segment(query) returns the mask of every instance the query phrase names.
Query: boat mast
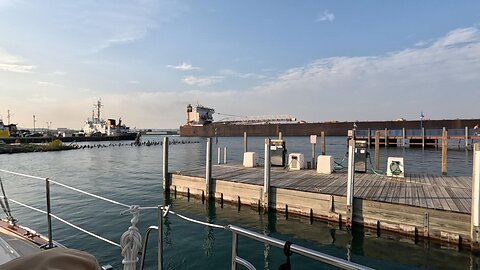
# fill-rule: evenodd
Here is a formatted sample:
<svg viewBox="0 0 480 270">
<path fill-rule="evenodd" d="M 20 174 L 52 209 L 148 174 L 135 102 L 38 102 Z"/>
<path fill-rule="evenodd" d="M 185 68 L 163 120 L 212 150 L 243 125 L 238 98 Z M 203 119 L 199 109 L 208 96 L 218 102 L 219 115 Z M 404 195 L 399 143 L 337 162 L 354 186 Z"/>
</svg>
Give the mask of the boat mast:
<svg viewBox="0 0 480 270">
<path fill-rule="evenodd" d="M 101 111 L 101 107 L 104 105 L 101 105 L 101 100 L 98 100 L 96 105 L 93 106 L 97 109 L 97 119 L 100 120 Z"/>
</svg>

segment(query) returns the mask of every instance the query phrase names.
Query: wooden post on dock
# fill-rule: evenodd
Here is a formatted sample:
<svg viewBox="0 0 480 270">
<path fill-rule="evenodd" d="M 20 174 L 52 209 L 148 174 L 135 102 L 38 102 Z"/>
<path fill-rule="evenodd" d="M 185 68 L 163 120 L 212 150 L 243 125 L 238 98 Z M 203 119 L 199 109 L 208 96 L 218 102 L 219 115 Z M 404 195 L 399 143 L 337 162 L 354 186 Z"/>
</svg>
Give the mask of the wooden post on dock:
<svg viewBox="0 0 480 270">
<path fill-rule="evenodd" d="M 472 250 L 476 251 L 480 250 L 480 143 L 475 143 L 473 149 L 474 150 L 473 157 L 473 162 L 472 185 L 472 195 L 471 218 L 471 244 Z"/>
<path fill-rule="evenodd" d="M 227 147 L 224 147 L 224 164 L 227 164 Z"/>
<path fill-rule="evenodd" d="M 170 182 L 168 178 L 168 153 L 169 139 L 168 137 L 164 137 L 163 144 L 163 177 L 162 175 L 163 189 L 165 191 L 169 191 L 170 189 Z"/>
<path fill-rule="evenodd" d="M 321 151 L 322 155 L 325 155 L 326 153 L 326 149 L 325 136 L 325 132 L 323 131 L 321 131 Z"/>
<path fill-rule="evenodd" d="M 367 147 L 370 148 L 371 144 L 371 130 L 369 127 L 367 130 Z"/>
<path fill-rule="evenodd" d="M 264 170 L 264 183 L 263 190 L 262 205 L 265 213 L 266 212 L 267 212 L 269 208 L 270 204 L 270 171 L 271 167 L 270 152 L 270 139 L 266 137 L 265 141 Z"/>
<path fill-rule="evenodd" d="M 283 139 L 282 133 L 280 130 L 278 133 L 278 139 L 281 140 Z"/>
<path fill-rule="evenodd" d="M 206 197 L 209 198 L 213 196 L 212 187 L 213 189 L 212 182 L 212 138 L 208 137 L 210 138 L 207 138 L 206 153 L 206 174 L 205 179 L 206 183 L 205 194 L 206 192 Z"/>
<path fill-rule="evenodd" d="M 390 146 L 388 144 L 388 130 L 389 129 L 385 128 L 384 133 L 385 147 L 386 147 Z"/>
<path fill-rule="evenodd" d="M 447 131 L 445 127 L 443 127 L 442 134 L 442 175 L 447 175 L 447 156 L 448 140 Z"/>
<path fill-rule="evenodd" d="M 378 170 L 379 170 L 379 166 L 380 162 L 379 160 L 380 144 L 380 131 L 376 130 L 375 133 L 375 155 L 374 159 L 375 169 Z"/>
<path fill-rule="evenodd" d="M 244 132 L 244 143 L 243 141 L 244 145 L 244 153 L 248 152 L 247 149 L 247 132 Z"/>
<path fill-rule="evenodd" d="M 347 228 L 351 228 L 352 224 L 353 216 L 353 208 L 354 186 L 354 178 L 355 168 L 354 170 L 355 162 L 354 157 L 355 147 L 355 143 L 354 139 L 349 141 L 348 154 L 348 163 L 347 186 L 347 199 L 346 220 L 347 218 L 346 224 Z"/>
<path fill-rule="evenodd" d="M 422 145 L 422 149 L 425 148 L 425 129 L 423 126 L 421 129 L 421 135 Z"/>
<path fill-rule="evenodd" d="M 221 149 L 222 148 L 218 147 L 217 152 L 217 164 L 220 165 L 221 163 Z"/>
<path fill-rule="evenodd" d="M 465 147 L 467 150 L 469 145 L 468 142 L 469 134 L 469 130 L 468 126 L 465 126 Z"/>
<path fill-rule="evenodd" d="M 406 129 L 404 128 L 402 128 L 402 147 L 406 147 Z"/>
</svg>

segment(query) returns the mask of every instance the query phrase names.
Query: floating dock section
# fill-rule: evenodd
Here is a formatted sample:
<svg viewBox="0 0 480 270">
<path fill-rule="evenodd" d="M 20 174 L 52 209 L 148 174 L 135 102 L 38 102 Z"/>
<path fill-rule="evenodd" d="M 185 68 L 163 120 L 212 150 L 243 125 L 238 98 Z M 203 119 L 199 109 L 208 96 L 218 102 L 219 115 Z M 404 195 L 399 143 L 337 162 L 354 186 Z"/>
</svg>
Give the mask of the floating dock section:
<svg viewBox="0 0 480 270">
<path fill-rule="evenodd" d="M 474 150 L 474 176 L 407 175 L 403 178 L 364 173 L 355 173 L 352 186 L 353 196 L 349 200 L 347 180 L 351 177 L 346 173 L 320 174 L 313 170 L 290 171 L 279 167 L 271 167 L 268 171 L 269 185 L 266 180 L 268 172 L 262 167 L 246 168 L 239 164 L 230 164 L 212 165 L 207 143 L 207 158 L 205 167 L 173 172 L 168 172 L 168 161 L 164 166 L 164 189 L 172 193 L 197 197 L 203 200 L 214 199 L 222 204 L 227 203 L 250 206 L 262 211 L 271 210 L 308 217 L 312 221 L 316 219 L 334 221 L 347 226 L 361 226 L 374 229 L 379 235 L 382 230 L 392 231 L 409 236 L 416 241 L 420 238 L 433 239 L 449 243 L 455 247 L 468 246 L 478 250 L 480 218 L 480 144 L 476 144 Z M 168 147 L 166 151 L 168 160 Z"/>
<path fill-rule="evenodd" d="M 373 229 L 394 231 L 414 237 L 424 237 L 442 240 L 460 245 L 470 245 L 471 177 L 454 177 L 419 175 L 413 175 L 403 178 L 396 178 L 371 174 L 357 174 L 354 185 L 353 222 Z M 347 173 L 339 173 L 324 175 L 318 174 L 313 170 L 289 171 L 275 167 L 271 170 L 270 207 L 284 213 L 304 216 L 314 219 L 323 219 L 346 224 L 347 212 L 346 214 Z M 263 168 L 244 168 L 240 165 L 213 165 L 212 171 L 213 197 L 218 201 L 250 206 L 256 208 L 262 208 L 264 175 Z M 207 193 L 204 168 L 169 173 L 170 191 L 186 195 L 205 198 Z"/>
</svg>

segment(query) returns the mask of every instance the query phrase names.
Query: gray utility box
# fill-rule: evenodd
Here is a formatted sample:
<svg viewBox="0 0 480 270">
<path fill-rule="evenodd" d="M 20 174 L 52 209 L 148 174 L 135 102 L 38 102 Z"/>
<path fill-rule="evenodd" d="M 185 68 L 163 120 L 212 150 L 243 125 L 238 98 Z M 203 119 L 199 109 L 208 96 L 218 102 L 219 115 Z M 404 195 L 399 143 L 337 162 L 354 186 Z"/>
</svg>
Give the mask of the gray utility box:
<svg viewBox="0 0 480 270">
<path fill-rule="evenodd" d="M 271 166 L 278 166 L 285 167 L 286 165 L 286 155 L 287 151 L 285 141 L 276 139 L 275 140 L 271 140 L 270 149 L 270 156 Z"/>
<path fill-rule="evenodd" d="M 356 172 L 366 173 L 367 171 L 367 141 L 365 140 L 356 140 L 355 143 L 355 148 L 354 157 L 355 163 L 354 167 Z"/>
</svg>

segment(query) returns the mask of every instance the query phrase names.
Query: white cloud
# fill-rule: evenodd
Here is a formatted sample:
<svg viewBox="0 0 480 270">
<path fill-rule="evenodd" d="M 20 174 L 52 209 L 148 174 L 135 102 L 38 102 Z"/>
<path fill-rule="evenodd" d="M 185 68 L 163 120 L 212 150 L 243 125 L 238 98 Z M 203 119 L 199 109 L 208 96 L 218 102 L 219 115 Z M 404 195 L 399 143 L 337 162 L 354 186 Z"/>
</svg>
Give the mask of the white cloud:
<svg viewBox="0 0 480 270">
<path fill-rule="evenodd" d="M 335 19 L 335 15 L 328 10 L 324 10 L 323 14 L 319 14 L 316 20 L 317 22 L 321 22 L 326 21 L 333 22 Z"/>
<path fill-rule="evenodd" d="M 52 73 L 55 75 L 62 76 L 64 76 L 68 73 L 64 71 L 56 71 Z"/>
<path fill-rule="evenodd" d="M 470 27 L 468 28 L 463 28 L 454 30 L 450 32 L 445 36 L 437 40 L 437 41 L 433 43 L 433 47 L 444 47 L 453 45 L 457 45 L 471 43 L 475 43 L 479 41 L 480 39 L 480 33 L 478 28 Z"/>
<path fill-rule="evenodd" d="M 37 84 L 40 85 L 49 86 L 60 87 L 63 85 L 55 83 L 46 81 L 36 81 Z"/>
<path fill-rule="evenodd" d="M 197 67 L 192 66 L 191 64 L 187 63 L 183 62 L 185 63 L 183 63 L 179 65 L 168 65 L 165 67 L 169 68 L 183 71 L 198 70 L 200 69 Z"/>
<path fill-rule="evenodd" d="M 242 73 L 229 69 L 223 69 L 218 72 L 223 75 L 228 76 L 236 77 L 245 79 L 252 78 L 257 79 L 261 79 L 265 78 L 265 76 L 260 74 L 250 73 Z"/>
<path fill-rule="evenodd" d="M 209 86 L 220 82 L 225 78 L 222 76 L 206 76 L 200 77 L 192 76 L 188 76 L 184 78 L 183 77 L 183 82 L 189 85 L 198 86 Z"/>
<path fill-rule="evenodd" d="M 31 73 L 33 69 L 37 68 L 33 65 L 31 65 L 24 63 L 26 62 L 22 57 L 14 55 L 9 53 L 5 50 L 1 48 L 0 49 L 0 70 L 1 70 L 20 73 Z"/>
<path fill-rule="evenodd" d="M 131 80 L 127 82 L 130 84 L 140 84 L 140 82 L 135 80 Z"/>
</svg>

